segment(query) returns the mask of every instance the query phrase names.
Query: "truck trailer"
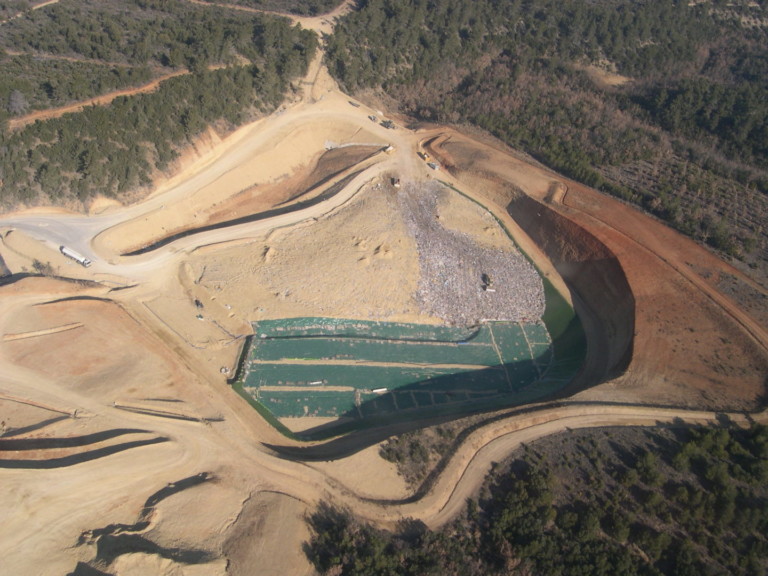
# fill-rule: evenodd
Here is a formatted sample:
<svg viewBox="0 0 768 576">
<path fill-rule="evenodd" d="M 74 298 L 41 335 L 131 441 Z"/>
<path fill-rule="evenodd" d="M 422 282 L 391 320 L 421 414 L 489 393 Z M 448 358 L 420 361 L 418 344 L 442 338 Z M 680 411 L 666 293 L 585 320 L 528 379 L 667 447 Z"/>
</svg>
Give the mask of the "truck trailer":
<svg viewBox="0 0 768 576">
<path fill-rule="evenodd" d="M 64 255 L 74 260 L 80 264 L 85 267 L 89 267 L 92 262 L 87 258 L 80 254 L 74 250 L 62 245 L 60 248 L 60 252 Z"/>
</svg>

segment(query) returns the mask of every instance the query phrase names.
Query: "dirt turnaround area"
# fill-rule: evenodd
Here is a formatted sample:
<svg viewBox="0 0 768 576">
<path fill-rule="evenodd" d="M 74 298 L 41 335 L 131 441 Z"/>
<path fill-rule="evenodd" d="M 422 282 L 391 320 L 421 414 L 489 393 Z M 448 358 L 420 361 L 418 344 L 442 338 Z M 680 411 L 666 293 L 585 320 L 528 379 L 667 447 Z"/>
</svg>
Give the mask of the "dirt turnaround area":
<svg viewBox="0 0 768 576">
<path fill-rule="evenodd" d="M 406 121 L 341 94 L 318 62 L 311 69 L 302 99 L 222 140 L 210 135 L 150 197 L 132 206 L 104 205 L 87 216 L 45 209 L 0 216 L 0 306 L 0 504 L 5 513 L 0 528 L 3 574 L 206 574 L 313 575 L 302 548 L 310 536 L 304 518 L 322 499 L 351 508 L 363 518 L 388 528 L 407 516 L 437 527 L 461 512 L 492 465 L 522 443 L 563 430 L 599 426 L 710 423 L 726 417 L 738 424 L 766 420 L 763 403 L 768 372 L 767 327 L 719 289 L 724 278 L 758 289 L 747 277 L 706 250 L 632 208 L 550 172 L 492 140 L 439 126 L 409 128 Z M 540 280 L 526 266 L 512 271 L 516 244 L 530 257 L 542 275 L 576 308 L 588 337 L 585 367 L 560 397 L 532 406 L 476 415 L 457 422 L 464 430 L 428 482 L 414 491 L 378 453 L 378 445 L 391 435 L 437 422 L 405 422 L 386 428 L 371 428 L 317 443 L 302 443 L 279 433 L 227 385 L 254 320 L 319 316 L 431 323 L 472 321 L 486 312 L 434 297 L 437 280 L 457 279 L 461 295 L 487 267 L 511 266 L 494 280 L 515 288 L 506 311 L 512 319 L 542 313 Z M 94 262 L 85 268 L 58 251 L 65 242 Z M 396 131 L 370 121 L 369 115 L 395 120 Z M 433 170 L 416 153 L 427 151 L 440 166 Z M 295 422 L 295 428 L 323 426 L 328 421 Z M 132 257 L 125 253 L 154 244 L 156 248 Z M 448 184 L 466 195 L 442 193 Z M 497 221 L 513 234 L 513 244 Z"/>
</svg>

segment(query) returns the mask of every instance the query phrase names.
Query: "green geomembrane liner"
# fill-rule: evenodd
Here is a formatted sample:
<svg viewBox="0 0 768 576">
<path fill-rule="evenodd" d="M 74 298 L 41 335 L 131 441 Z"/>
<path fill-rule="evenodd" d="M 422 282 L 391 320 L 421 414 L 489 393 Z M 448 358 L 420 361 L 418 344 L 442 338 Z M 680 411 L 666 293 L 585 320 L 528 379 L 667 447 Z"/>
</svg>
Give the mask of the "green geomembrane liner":
<svg viewBox="0 0 768 576">
<path fill-rule="evenodd" d="M 556 360 L 547 328 L 543 323 L 491 322 L 469 327 L 458 327 L 322 318 L 291 318 L 253 323 L 255 334 L 245 360 L 241 392 L 265 408 L 275 417 L 344 417 L 364 420 L 372 417 L 413 416 L 420 411 L 432 413 L 474 407 L 479 403 L 514 404 L 518 398 L 530 401 L 539 383 L 542 394 L 549 394 L 566 383 L 574 373 L 570 360 L 562 367 Z"/>
<path fill-rule="evenodd" d="M 235 388 L 275 424 L 275 418 L 296 417 L 342 417 L 356 421 L 358 425 L 383 423 L 395 419 L 451 414 L 530 403 L 555 394 L 567 385 L 579 371 L 586 355 L 586 338 L 580 321 L 572 307 L 542 274 L 547 309 L 541 321 L 523 322 L 488 322 L 473 326 L 443 326 L 330 318 L 291 318 L 253 322 L 254 334 Z M 503 222 L 496 219 L 509 237 L 513 239 Z M 535 262 L 521 250 L 535 267 Z"/>
</svg>

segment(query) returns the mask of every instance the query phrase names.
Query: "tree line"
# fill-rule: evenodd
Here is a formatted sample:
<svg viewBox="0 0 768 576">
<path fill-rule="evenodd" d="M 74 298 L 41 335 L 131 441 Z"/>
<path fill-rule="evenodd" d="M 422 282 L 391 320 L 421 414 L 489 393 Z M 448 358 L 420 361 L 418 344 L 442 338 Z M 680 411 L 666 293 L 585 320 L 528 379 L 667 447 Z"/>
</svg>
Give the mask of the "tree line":
<svg viewBox="0 0 768 576">
<path fill-rule="evenodd" d="M 317 48 L 317 37 L 313 32 L 292 26 L 287 19 L 256 14 L 236 15 L 218 10 L 191 8 L 187 3 L 136 0 L 135 7 L 148 6 L 147 22 L 127 29 L 118 28 L 115 37 L 135 48 L 139 40 L 158 26 L 166 31 L 162 39 L 155 34 L 150 52 L 160 60 L 178 51 L 178 66 L 190 66 L 192 73 L 164 81 L 156 92 L 115 99 L 109 106 L 90 107 L 82 112 L 33 124 L 12 133 L 5 130 L 0 136 L 0 179 L 3 185 L 0 201 L 8 207 L 18 203 L 83 203 L 96 194 L 112 196 L 136 191 L 149 184 L 156 171 L 167 169 L 180 152 L 208 127 L 214 125 L 225 132 L 277 107 L 284 98 L 292 80 L 303 75 Z M 54 21 L 60 16 L 68 23 L 75 13 L 85 17 L 79 24 L 87 29 L 98 30 L 116 2 L 90 6 L 83 12 L 46 13 L 45 17 Z M 37 92 L 24 93 L 16 86 L 8 96 L 8 107 L 21 112 Z M 247 59 L 235 65 L 210 70 L 206 64 L 221 62 L 226 53 Z M 49 28 L 48 47 L 56 45 L 68 35 L 66 24 L 62 29 Z M 154 13 L 164 9 L 167 18 L 155 22 Z M 13 29 L 12 37 L 19 33 L 10 22 L 2 30 Z M 120 43 L 116 41 L 104 48 L 117 50 Z M 60 48 L 65 53 L 73 47 L 65 44 Z M 91 50 L 87 48 L 78 53 L 85 56 Z M 88 34 L 82 41 L 91 46 Z"/>
<path fill-rule="evenodd" d="M 21 116 L 35 110 L 43 110 L 58 107 L 124 88 L 146 84 L 156 75 L 149 66 L 113 66 L 95 63 L 53 59 L 42 59 L 29 55 L 8 55 L 0 58 L 0 101 L 6 104 L 0 111 L 0 121 Z"/>
<path fill-rule="evenodd" d="M 608 576 L 669 574 L 699 576 L 706 574 L 750 575 L 764 573 L 768 565 L 768 428 L 756 425 L 749 429 L 697 428 L 672 431 L 613 430 L 573 432 L 529 445 L 503 465 L 498 465 L 486 481 L 478 499 L 469 501 L 463 516 L 439 530 L 430 530 L 420 521 L 404 519 L 395 531 L 383 531 L 355 518 L 352 512 L 323 502 L 310 517 L 312 535 L 307 556 L 321 573 L 348 575 L 458 575 L 527 574 Z"/>
<path fill-rule="evenodd" d="M 235 65 L 245 60 L 255 63 L 278 57 L 274 47 L 284 47 L 288 39 L 279 37 L 288 33 L 279 26 L 265 26 L 257 15 L 177 1 L 163 2 L 156 0 L 115 0 L 100 3 L 74 2 L 65 5 L 55 4 L 40 10 L 33 11 L 0 27 L 0 48 L 7 53 L 0 57 L 0 101 L 8 103 L 0 109 L 0 120 L 31 110 L 48 108 L 92 97 L 119 88 L 138 85 L 172 70 L 185 69 L 200 71 L 212 66 Z M 289 75 L 296 75 L 295 59 L 289 58 L 285 65 L 294 67 L 285 71 Z M 297 37 L 297 43 L 309 42 L 311 46 L 317 41 Z"/>
<path fill-rule="evenodd" d="M 259 44 L 272 44 L 279 29 L 270 27 L 254 31 L 254 26 L 258 27 L 259 15 L 176 0 L 107 0 L 96 3 L 81 1 L 50 5 L 43 9 L 27 12 L 24 17 L 8 23 L 0 31 L 0 46 L 6 51 L 82 58 L 104 62 L 140 65 L 160 65 L 175 68 L 183 67 L 201 69 L 209 65 L 231 63 L 240 56 L 251 60 L 257 56 Z"/>
<path fill-rule="evenodd" d="M 766 151 L 768 52 L 765 28 L 743 24 L 751 17 L 766 18 L 763 6 L 746 2 L 692 3 L 668 0 L 658 2 L 521 0 L 462 2 L 458 0 L 362 0 L 359 10 L 343 18 L 328 42 L 328 63 L 333 74 L 349 91 L 380 90 L 398 102 L 403 111 L 424 120 L 474 123 L 571 177 L 638 204 L 692 236 L 740 257 L 765 258 L 768 236 L 747 217 L 730 207 L 732 194 L 747 195 L 761 211 L 768 208 L 761 200 L 768 192 L 768 157 Z M 694 189 L 700 182 L 678 180 L 676 168 L 682 162 L 696 163 L 705 173 L 706 186 L 723 186 L 720 201 L 710 205 L 692 204 L 690 197 L 676 191 Z M 602 87 L 584 72 L 589 66 L 622 74 L 630 80 L 620 87 Z M 653 186 L 638 182 L 634 173 L 646 162 L 656 166 Z M 676 187 L 661 194 L 660 181 L 673 182 Z"/>
</svg>

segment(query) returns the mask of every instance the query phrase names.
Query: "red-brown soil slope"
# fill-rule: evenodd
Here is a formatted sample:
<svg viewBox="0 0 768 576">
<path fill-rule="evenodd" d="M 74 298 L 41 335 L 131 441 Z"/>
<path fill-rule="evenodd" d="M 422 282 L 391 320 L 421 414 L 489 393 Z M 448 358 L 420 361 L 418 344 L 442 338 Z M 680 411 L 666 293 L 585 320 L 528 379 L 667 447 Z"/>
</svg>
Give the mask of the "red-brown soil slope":
<svg viewBox="0 0 768 576">
<path fill-rule="evenodd" d="M 697 244 L 636 209 L 548 171 L 528 166 L 525 172 L 510 154 L 450 131 L 431 140 L 429 148 L 459 181 L 467 180 L 490 201 L 507 209 L 520 226 L 542 247 L 567 282 L 587 330 L 590 344 L 589 360 L 579 385 L 606 384 L 584 391 L 578 398 L 717 409 L 758 409 L 764 397 L 768 372 L 768 334 L 761 324 L 716 288 L 717 278 L 726 275 L 744 277 L 740 272 Z"/>
</svg>

